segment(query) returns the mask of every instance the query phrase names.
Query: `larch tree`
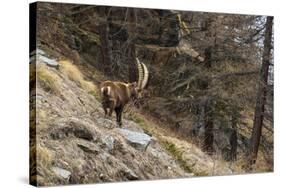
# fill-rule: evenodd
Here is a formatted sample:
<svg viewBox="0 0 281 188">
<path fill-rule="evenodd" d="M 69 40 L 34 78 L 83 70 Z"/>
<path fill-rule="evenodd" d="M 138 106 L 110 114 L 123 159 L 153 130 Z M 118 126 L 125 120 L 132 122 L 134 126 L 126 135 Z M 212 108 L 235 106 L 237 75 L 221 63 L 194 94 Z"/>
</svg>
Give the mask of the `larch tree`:
<svg viewBox="0 0 281 188">
<path fill-rule="evenodd" d="M 102 58 L 104 67 L 104 71 L 109 75 L 112 75 L 113 72 L 112 67 L 112 53 L 111 44 L 109 38 L 109 34 L 108 19 L 108 15 L 109 11 L 107 7 L 101 7 L 102 12 L 104 19 L 99 25 L 99 30 L 101 45 Z"/>
<path fill-rule="evenodd" d="M 272 48 L 272 35 L 273 21 L 273 17 L 268 16 L 266 20 L 265 26 L 264 43 L 264 48 L 262 58 L 262 64 L 260 74 L 259 86 L 258 87 L 256 102 L 253 127 L 252 131 L 250 147 L 249 164 L 250 165 L 256 164 L 255 163 L 257 158 L 260 141 L 262 133 L 263 122 L 264 118 L 267 90 L 269 72 L 270 60 L 270 56 Z"/>
</svg>

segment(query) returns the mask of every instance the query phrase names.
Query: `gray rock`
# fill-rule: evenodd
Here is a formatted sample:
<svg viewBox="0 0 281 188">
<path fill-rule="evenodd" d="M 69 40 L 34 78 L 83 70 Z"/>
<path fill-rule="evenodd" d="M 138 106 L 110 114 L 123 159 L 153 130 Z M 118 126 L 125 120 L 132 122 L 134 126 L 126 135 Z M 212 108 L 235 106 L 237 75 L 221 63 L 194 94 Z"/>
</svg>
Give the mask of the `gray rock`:
<svg viewBox="0 0 281 188">
<path fill-rule="evenodd" d="M 81 121 L 77 120 L 69 120 L 71 121 L 67 123 L 63 123 L 62 125 L 56 125 L 49 133 L 52 138 L 56 140 L 66 138 L 73 135 L 73 136 L 89 141 L 95 141 L 94 134 L 95 136 L 95 132 L 92 130 Z"/>
<path fill-rule="evenodd" d="M 52 167 L 52 169 L 56 175 L 68 180 L 69 180 L 70 176 L 71 176 L 71 172 L 59 167 Z"/>
<path fill-rule="evenodd" d="M 100 150 L 95 144 L 86 142 L 85 140 L 85 142 L 79 141 L 77 144 L 77 146 L 85 152 L 94 154 L 98 154 Z"/>
<path fill-rule="evenodd" d="M 38 48 L 36 49 L 36 53 L 42 55 L 46 55 L 46 53 L 42 50 Z"/>
<path fill-rule="evenodd" d="M 111 136 L 106 136 L 103 140 L 103 141 L 105 144 L 108 151 L 112 151 L 114 148 L 114 143 L 115 139 Z"/>
<path fill-rule="evenodd" d="M 97 118 L 97 124 L 101 126 L 106 128 L 111 129 L 117 125 L 112 121 L 113 120 L 103 118 L 99 118 L 98 120 Z"/>
<path fill-rule="evenodd" d="M 45 55 L 46 53 L 42 50 L 38 48 L 37 49 L 32 51 L 30 54 L 30 56 L 32 56 L 38 54 Z"/>
<path fill-rule="evenodd" d="M 37 54 L 37 57 L 38 61 L 39 61 L 46 64 L 47 65 L 51 67 L 58 67 L 59 65 L 59 64 L 56 60 L 52 59 L 49 58 L 40 54 Z"/>
<path fill-rule="evenodd" d="M 88 129 L 84 127 L 72 127 L 68 129 L 71 133 L 72 131 L 74 135 L 78 138 L 80 138 L 91 141 L 94 140 L 92 132 Z"/>
<path fill-rule="evenodd" d="M 139 180 L 140 179 L 131 169 L 127 168 L 122 170 L 121 169 L 121 173 L 129 180 Z"/>
<path fill-rule="evenodd" d="M 152 138 L 148 135 L 144 133 L 136 132 L 130 130 L 118 128 L 117 131 L 125 138 L 128 143 L 137 149 L 142 150 L 146 150 L 146 149 L 150 143 L 151 139 Z"/>
</svg>

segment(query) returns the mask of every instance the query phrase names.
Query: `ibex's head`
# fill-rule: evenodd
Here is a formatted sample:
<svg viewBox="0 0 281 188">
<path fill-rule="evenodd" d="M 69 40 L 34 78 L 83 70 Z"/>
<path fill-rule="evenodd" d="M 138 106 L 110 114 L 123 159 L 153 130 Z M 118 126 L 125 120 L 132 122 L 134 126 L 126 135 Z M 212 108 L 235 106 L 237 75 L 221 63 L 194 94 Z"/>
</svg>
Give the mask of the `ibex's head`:
<svg viewBox="0 0 281 188">
<path fill-rule="evenodd" d="M 139 91 L 138 87 L 137 82 L 132 82 L 134 83 L 130 83 L 126 84 L 128 90 L 131 98 L 133 99 L 137 98 Z"/>
<path fill-rule="evenodd" d="M 143 90 L 146 86 L 148 82 L 149 74 L 149 72 L 145 64 L 141 62 L 140 62 L 138 58 L 136 58 L 137 65 L 138 71 L 138 82 L 135 90 L 136 92 L 137 98 L 141 98 L 142 96 L 142 92 Z"/>
</svg>

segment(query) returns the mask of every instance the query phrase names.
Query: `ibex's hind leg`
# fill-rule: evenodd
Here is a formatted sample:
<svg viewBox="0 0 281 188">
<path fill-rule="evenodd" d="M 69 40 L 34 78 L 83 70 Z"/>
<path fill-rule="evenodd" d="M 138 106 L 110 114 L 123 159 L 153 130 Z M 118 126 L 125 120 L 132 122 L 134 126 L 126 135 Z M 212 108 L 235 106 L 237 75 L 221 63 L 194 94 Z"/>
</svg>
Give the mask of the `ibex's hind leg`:
<svg viewBox="0 0 281 188">
<path fill-rule="evenodd" d="M 121 128 L 122 124 L 122 114 L 123 108 L 121 107 L 119 107 L 115 109 L 117 121 L 117 123 Z"/>
<path fill-rule="evenodd" d="M 111 116 L 116 105 L 116 104 L 115 100 L 111 100 L 110 102 L 109 109 L 109 115 L 111 118 Z"/>
</svg>

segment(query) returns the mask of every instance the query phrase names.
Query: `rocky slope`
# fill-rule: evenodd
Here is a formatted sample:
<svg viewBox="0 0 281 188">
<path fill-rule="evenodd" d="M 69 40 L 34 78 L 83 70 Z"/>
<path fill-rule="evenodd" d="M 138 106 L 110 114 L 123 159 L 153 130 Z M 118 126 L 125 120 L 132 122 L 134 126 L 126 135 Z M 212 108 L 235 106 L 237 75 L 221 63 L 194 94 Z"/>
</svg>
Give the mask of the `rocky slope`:
<svg viewBox="0 0 281 188">
<path fill-rule="evenodd" d="M 33 54 L 30 65 L 32 69 L 36 63 L 36 82 L 37 90 L 31 90 L 31 127 L 31 133 L 37 132 L 36 139 L 31 139 L 31 156 L 37 158 L 31 165 L 31 180 L 39 185 L 49 185 L 87 183 L 153 179 L 174 178 L 209 175 L 232 174 L 231 169 L 223 164 L 215 160 L 190 143 L 172 136 L 168 133 L 158 128 L 156 124 L 137 112 L 130 111 L 125 114 L 124 124 L 122 128 L 117 127 L 114 117 L 107 120 L 104 116 L 99 99 L 97 86 L 93 82 L 85 80 L 85 77 L 77 67 L 69 61 L 57 60 L 38 48 Z M 35 80 L 34 69 L 31 70 L 31 82 Z M 98 71 L 93 75 L 98 79 Z"/>
</svg>

